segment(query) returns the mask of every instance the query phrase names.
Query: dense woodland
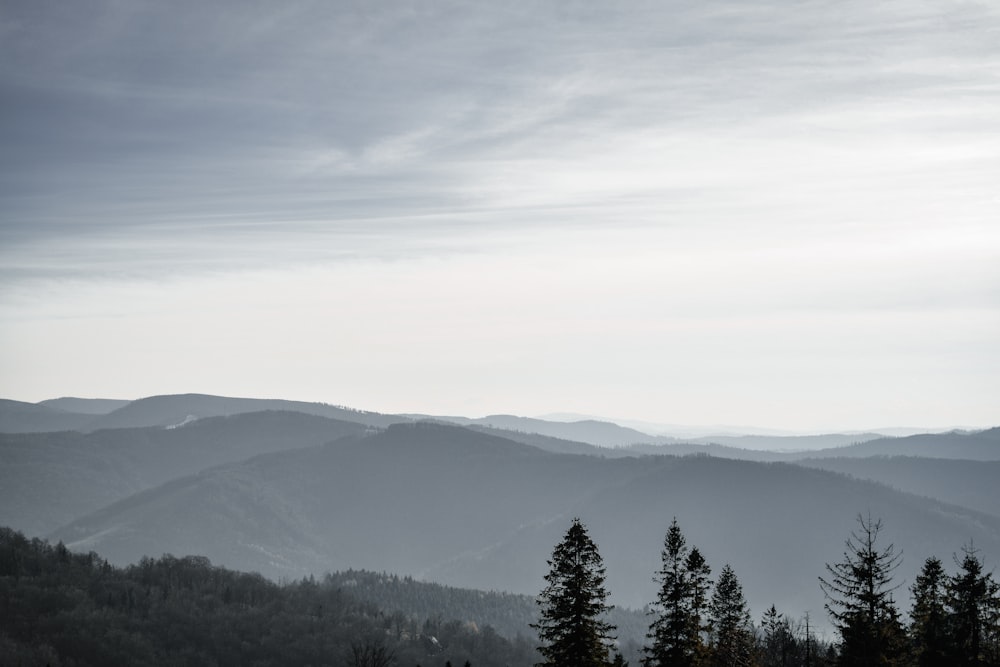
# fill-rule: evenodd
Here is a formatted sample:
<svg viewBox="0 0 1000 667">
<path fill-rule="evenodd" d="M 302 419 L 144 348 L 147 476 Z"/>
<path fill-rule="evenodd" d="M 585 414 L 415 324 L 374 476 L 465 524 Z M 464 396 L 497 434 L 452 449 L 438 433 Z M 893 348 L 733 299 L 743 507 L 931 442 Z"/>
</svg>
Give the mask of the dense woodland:
<svg viewBox="0 0 1000 667">
<path fill-rule="evenodd" d="M 842 560 L 826 564 L 827 575 L 818 579 L 827 599 L 826 609 L 840 635 L 836 645 L 820 646 L 806 631 L 803 642 L 797 642 L 788 622 L 772 605 L 756 628 L 736 574 L 727 563 L 713 583 L 711 568 L 697 546 L 689 546 L 675 518 L 663 539 L 662 566 L 654 578 L 661 586 L 650 612 L 652 619 L 640 663 L 646 667 L 786 667 L 790 665 L 836 665 L 840 667 L 992 667 L 1000 664 L 1000 588 L 971 544 L 963 548 L 955 574 L 947 576 L 939 559 L 928 557 L 913 587 L 908 626 L 903 620 L 894 596 L 901 585 L 893 579 L 902 555 L 881 540 L 882 521 L 858 515 L 858 529 L 848 538 Z M 598 548 L 577 518 L 554 550 L 540 597 L 541 619 L 534 625 L 541 639 L 542 667 L 611 667 L 626 664 L 613 624 L 609 622 L 605 570 Z"/>
<path fill-rule="evenodd" d="M 280 586 L 259 576 L 214 567 L 202 557 L 146 559 L 131 567 L 115 568 L 95 554 L 74 554 L 60 544 L 52 545 L 5 528 L 0 530 L 0 664 L 61 666 L 246 665 L 361 665 L 373 667 L 378 664 L 419 665 L 530 665 L 535 659 L 535 641 L 506 639 L 487 626 L 481 627 L 455 620 L 427 619 L 418 625 L 402 614 L 387 614 L 370 604 L 359 601 L 341 588 L 306 579 Z"/>
<path fill-rule="evenodd" d="M 634 635 L 637 613 L 610 613 L 601 556 L 578 520 L 552 554 L 550 575 L 534 609 L 523 596 L 462 590 L 389 575 L 354 571 L 278 584 L 259 576 L 216 567 L 200 556 L 149 558 L 127 568 L 114 567 L 94 553 L 80 554 L 6 528 L 0 529 L 0 655 L 3 665 L 350 665 L 354 666 L 423 665 L 567 665 L 558 648 L 572 619 L 574 585 L 587 602 L 593 662 L 574 657 L 571 664 L 715 667 L 793 667 L 811 665 L 926 667 L 1000 665 L 1000 588 L 972 545 L 964 548 L 950 575 L 938 558 L 928 558 L 912 587 L 910 607 L 900 608 L 895 600 L 904 597 L 892 575 L 900 555 L 880 541 L 881 522 L 859 516 L 859 530 L 851 535 L 841 560 L 826 564 L 820 584 L 828 595 L 828 611 L 840 634 L 835 644 L 824 644 L 810 632 L 809 619 L 793 621 L 772 606 L 755 623 L 735 572 L 727 564 L 715 578 L 697 546 L 689 546 L 675 520 L 664 540 L 657 598 L 645 612 L 647 633 L 640 644 Z M 503 633 L 472 618 L 504 619 Z M 616 618 L 633 627 L 618 628 Z"/>
</svg>

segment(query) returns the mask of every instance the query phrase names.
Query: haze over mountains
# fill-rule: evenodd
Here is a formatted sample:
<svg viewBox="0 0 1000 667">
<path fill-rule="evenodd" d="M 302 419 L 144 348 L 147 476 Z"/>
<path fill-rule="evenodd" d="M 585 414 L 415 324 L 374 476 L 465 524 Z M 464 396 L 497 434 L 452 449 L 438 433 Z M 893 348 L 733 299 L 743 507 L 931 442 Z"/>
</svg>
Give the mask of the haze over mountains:
<svg viewBox="0 0 1000 667">
<path fill-rule="evenodd" d="M 772 603 L 793 614 L 823 611 L 816 580 L 825 563 L 839 558 L 858 512 L 883 518 L 886 537 L 905 552 L 900 578 L 910 582 L 925 556 L 947 559 L 972 539 L 992 566 L 1000 559 L 1000 430 L 874 439 L 853 445 L 795 452 L 743 449 L 727 445 L 683 444 L 603 422 L 561 423 L 510 417 L 476 419 L 382 415 L 320 404 L 193 395 L 153 397 L 126 403 L 61 399 L 35 404 L 4 401 L 0 411 L 0 523 L 123 563 L 163 553 L 204 555 L 223 565 L 285 579 L 351 568 L 395 572 L 449 585 L 536 594 L 552 547 L 574 516 L 585 520 L 606 561 L 609 586 L 617 604 L 639 608 L 652 600 L 664 531 L 675 515 L 691 544 L 698 545 L 716 572 L 727 562 L 737 571 L 756 614 Z"/>
</svg>

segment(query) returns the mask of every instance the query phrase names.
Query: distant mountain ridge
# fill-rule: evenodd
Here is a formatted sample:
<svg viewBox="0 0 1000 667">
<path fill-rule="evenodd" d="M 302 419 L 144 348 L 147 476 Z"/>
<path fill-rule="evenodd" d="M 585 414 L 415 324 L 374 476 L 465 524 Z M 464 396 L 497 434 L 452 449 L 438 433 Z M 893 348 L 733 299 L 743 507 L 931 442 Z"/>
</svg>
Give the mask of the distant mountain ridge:
<svg viewBox="0 0 1000 667">
<path fill-rule="evenodd" d="M 645 442 L 659 442 L 658 438 L 634 429 L 623 427 L 611 422 L 592 420 L 585 420 L 573 422 L 555 422 L 510 415 L 493 415 L 473 419 L 464 417 L 452 416 L 410 415 L 415 417 L 453 423 L 465 426 L 476 426 L 519 433 L 530 433 L 603 447 L 616 447 Z"/>
<path fill-rule="evenodd" d="M 41 401 L 37 404 L 57 409 L 80 414 L 103 415 L 125 406 L 132 401 L 116 399 L 94 399 L 71 397 L 63 397 Z"/>
<path fill-rule="evenodd" d="M 776 462 L 793 462 L 805 459 L 889 457 L 904 456 L 927 458 L 990 461 L 1000 461 L 1000 427 L 980 431 L 964 432 L 957 431 L 938 434 L 924 434 L 900 437 L 884 437 L 843 446 L 793 451 L 776 451 L 739 448 L 715 443 L 689 442 L 657 445 L 641 443 L 625 448 L 635 455 L 673 454 L 677 455 L 704 454 L 726 458 Z"/>
<path fill-rule="evenodd" d="M 807 452 L 840 456 L 871 455 L 863 449 L 836 452 L 826 451 L 876 441 L 899 440 L 876 433 L 832 433 L 816 435 L 722 435 L 691 438 L 656 435 L 606 420 L 584 419 L 574 421 L 550 420 L 498 414 L 480 418 L 410 414 L 390 415 L 326 404 L 284 400 L 228 397 L 200 394 L 155 395 L 133 401 L 65 397 L 32 403 L 0 399 L 0 433 L 16 433 L 70 430 L 89 431 L 111 428 L 174 426 L 197 419 L 266 410 L 293 411 L 381 427 L 391 424 L 428 419 L 508 433 L 511 438 L 523 440 L 525 436 L 550 438 L 549 447 L 555 451 L 591 452 L 581 445 L 606 448 L 631 448 L 635 451 L 600 454 L 615 456 L 623 454 L 705 452 L 721 456 L 732 456 L 757 460 L 790 460 Z M 940 456 L 925 450 L 905 451 L 883 443 L 880 455 Z M 991 461 L 992 454 L 988 450 L 976 456 Z M 675 448 L 670 450 L 652 449 L 660 446 Z M 939 434 L 923 434 L 919 437 L 934 437 Z M 791 456 L 771 456 L 771 452 Z"/>
<path fill-rule="evenodd" d="M 938 434 L 921 434 L 902 437 L 880 439 L 839 448 L 827 449 L 810 453 L 809 456 L 834 457 L 909 456 L 917 456 L 929 458 L 954 458 L 985 461 L 1000 460 L 1000 426 L 979 431 L 955 431 Z"/>
<path fill-rule="evenodd" d="M 734 566 L 756 611 L 772 603 L 794 615 L 822 608 L 815 582 L 824 562 L 837 557 L 859 511 L 881 515 L 893 540 L 913 556 L 900 575 L 911 580 L 923 556 L 946 558 L 971 539 L 987 553 L 1000 553 L 1000 515 L 995 466 L 1000 465 L 1000 428 L 849 443 L 858 435 L 840 434 L 777 441 L 805 444 L 801 451 L 770 452 L 718 443 L 685 442 L 594 420 L 562 423 L 500 415 L 478 419 L 384 415 L 315 403 L 186 394 L 150 397 L 122 405 L 62 398 L 40 404 L 0 402 L 0 431 L 17 424 L 46 427 L 49 432 L 0 435 L 0 521 L 37 535 L 48 535 L 124 564 L 145 555 L 198 553 L 224 565 L 286 578 L 352 568 L 391 571 L 454 586 L 536 594 L 552 547 L 574 515 L 585 519 L 604 554 L 616 603 L 639 608 L 652 600 L 651 581 L 668 521 L 676 515 L 691 543 L 698 545 L 716 570 L 727 560 Z M 771 436 L 753 436 L 754 447 Z"/>
<path fill-rule="evenodd" d="M 136 400 L 106 415 L 100 417 L 88 425 L 89 430 L 113 428 L 153 426 L 167 426 L 180 424 L 192 417 L 197 419 L 208 417 L 226 416 L 267 410 L 300 412 L 317 416 L 356 422 L 372 426 L 383 426 L 404 420 L 401 418 L 325 404 L 272 399 L 235 398 L 196 394 L 157 396 Z"/>
<path fill-rule="evenodd" d="M 53 399 L 36 404 L 0 399 L 0 433 L 32 433 L 71 430 L 90 432 L 104 429 L 176 426 L 198 419 L 264 411 L 296 412 L 380 427 L 403 421 L 411 421 L 407 417 L 388 415 L 326 404 L 284 400 L 225 397 L 201 394 L 180 394 L 155 396 L 129 401 L 117 401 L 109 399 L 81 399 L 71 398 Z M 64 407 L 79 410 L 75 412 L 67 411 Z"/>
<path fill-rule="evenodd" d="M 91 433 L 67 432 L 24 434 L 0 434 L 0 524 L 14 525 L 31 535 L 41 536 L 82 515 L 175 478 L 196 473 L 216 465 L 239 461 L 261 454 L 322 444 L 349 435 L 359 435 L 366 429 L 364 425 L 294 412 L 267 411 L 201 419 L 174 430 L 155 427 L 110 429 Z"/>
<path fill-rule="evenodd" d="M 811 467 L 849 475 L 856 478 L 874 480 L 901 491 L 933 498 L 1000 517 L 1000 460 L 988 461 L 963 459 L 924 458 L 912 456 L 877 457 L 807 458 L 796 461 L 797 465 Z"/>
<path fill-rule="evenodd" d="M 25 433 L 76 430 L 83 428 L 93 420 L 94 416 L 89 414 L 75 413 L 41 404 L 28 403 L 6 399 L 0 399 L 0 432 L 9 433 Z"/>
<path fill-rule="evenodd" d="M 198 552 L 221 564 L 287 578 L 355 567 L 408 574 L 447 585 L 537 594 L 550 550 L 574 515 L 586 520 L 608 566 L 608 583 L 618 604 L 639 608 L 653 598 L 652 574 L 658 567 L 663 534 L 672 517 L 677 516 L 690 542 L 699 546 L 716 571 L 728 560 L 736 570 L 757 613 L 773 602 L 792 613 L 821 609 L 822 598 L 815 582 L 825 562 L 838 557 L 857 513 L 869 511 L 885 520 L 887 535 L 910 555 L 899 575 L 911 580 L 923 557 L 946 557 L 971 539 L 986 553 L 1000 554 L 1000 518 L 904 493 L 870 482 L 790 464 L 766 464 L 701 456 L 679 458 L 668 456 L 607 458 L 547 452 L 494 435 L 436 423 L 401 424 L 320 446 L 266 454 L 177 479 L 120 501 L 52 533 L 75 549 L 95 550 L 116 563 L 130 562 L 145 554 Z"/>
</svg>

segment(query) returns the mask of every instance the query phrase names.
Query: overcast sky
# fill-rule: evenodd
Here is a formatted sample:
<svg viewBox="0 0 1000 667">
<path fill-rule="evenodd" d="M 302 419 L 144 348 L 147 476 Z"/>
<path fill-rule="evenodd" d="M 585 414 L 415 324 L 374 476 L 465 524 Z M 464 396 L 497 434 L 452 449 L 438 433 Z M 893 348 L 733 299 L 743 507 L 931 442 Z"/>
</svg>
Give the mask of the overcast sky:
<svg viewBox="0 0 1000 667">
<path fill-rule="evenodd" d="M 737 424 L 805 431 L 900 426 L 985 426 L 1000 423 L 1000 10 L 995 0 L 564 2 L 192 2 L 3 0 L 0 11 L 0 396 L 31 402 L 63 395 L 122 398 L 184 392 L 316 400 L 373 410 L 460 414 L 569 412 L 679 424 Z"/>
</svg>

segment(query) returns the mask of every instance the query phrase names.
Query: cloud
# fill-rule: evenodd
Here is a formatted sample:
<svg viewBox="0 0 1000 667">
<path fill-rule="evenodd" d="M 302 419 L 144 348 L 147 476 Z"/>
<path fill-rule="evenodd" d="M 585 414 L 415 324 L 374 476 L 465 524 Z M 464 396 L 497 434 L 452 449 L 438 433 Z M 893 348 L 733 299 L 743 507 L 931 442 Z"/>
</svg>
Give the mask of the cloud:
<svg viewBox="0 0 1000 667">
<path fill-rule="evenodd" d="M 462 367 L 479 369 L 511 392 L 534 367 L 580 380 L 579 400 L 602 385 L 642 384 L 650 405 L 684 397 L 656 392 L 644 377 L 682 368 L 687 382 L 699 385 L 689 409 L 714 391 L 710 381 L 695 378 L 698 365 L 735 396 L 768 373 L 796 382 L 811 369 L 843 390 L 869 366 L 894 377 L 963 345 L 960 368 L 995 368 L 998 355 L 982 342 L 1000 334 L 994 313 L 1000 303 L 1000 198 L 1000 57 L 995 38 L 1000 12 L 995 3 L 769 1 L 596 4 L 291 2 L 285 4 L 113 2 L 7 2 L 0 29 L 0 317 L 9 325 L 5 347 L 23 357 L 37 339 L 83 355 L 74 331 L 87 339 L 153 336 L 166 350 L 204 364 L 203 349 L 243 331 L 248 341 L 226 369 L 292 331 L 271 321 L 282 298 L 291 298 L 286 320 L 316 325 L 300 350 L 322 356 L 324 335 L 341 342 L 324 369 L 360 380 L 364 364 L 385 355 L 382 387 L 393 380 L 390 365 L 426 371 L 406 341 L 421 340 L 460 383 Z M 154 331 L 172 316 L 179 322 L 211 321 L 217 333 L 177 348 Z M 25 378 L 36 367 L 15 365 L 10 352 L 3 375 Z M 601 358 L 591 379 L 573 366 L 581 357 Z M 315 299 L 345 319 L 316 320 Z M 872 353 L 850 335 L 859 329 L 872 335 Z M 891 337 L 915 341 L 889 354 Z M 546 406 L 594 413 L 601 406 Z M 357 323 L 358 335 L 336 328 L 345 321 Z M 308 363 L 286 354 L 289 369 Z M 750 409 L 729 421 L 754 421 Z M 478 356 L 493 348 L 496 364 Z M 399 397 L 415 389 L 400 380 Z"/>
</svg>

